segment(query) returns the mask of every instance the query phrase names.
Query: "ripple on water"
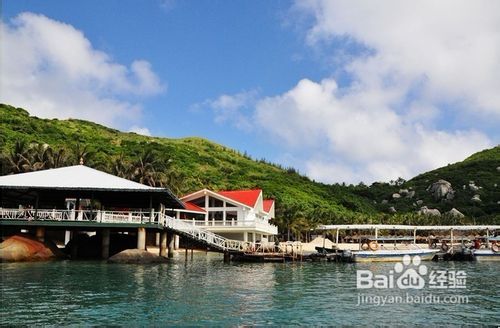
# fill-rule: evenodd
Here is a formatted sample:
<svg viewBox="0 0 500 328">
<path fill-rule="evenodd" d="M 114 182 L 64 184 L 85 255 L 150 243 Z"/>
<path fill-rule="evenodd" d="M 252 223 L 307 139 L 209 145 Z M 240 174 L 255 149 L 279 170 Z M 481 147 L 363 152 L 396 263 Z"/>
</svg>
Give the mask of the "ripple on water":
<svg viewBox="0 0 500 328">
<path fill-rule="evenodd" d="M 288 264 L 260 263 L 224 264 L 220 255 L 199 253 L 194 260 L 186 263 L 181 256 L 167 264 L 151 265 L 110 265 L 103 262 L 61 262 L 0 264 L 1 292 L 0 325 L 27 324 L 102 324 L 133 324 L 137 325 L 154 324 L 218 325 L 326 325 L 333 324 L 356 325 L 430 324 L 439 325 L 478 324 L 498 325 L 500 321 L 500 301 L 497 289 L 499 284 L 498 271 L 500 267 L 499 263 L 426 263 L 431 269 L 449 268 L 464 270 L 468 273 L 467 289 L 458 292 L 469 295 L 469 304 L 454 305 L 434 304 L 406 304 L 379 306 L 367 305 L 357 306 L 356 269 L 360 268 L 383 272 L 391 268 L 389 264 L 295 263 Z M 379 291 L 380 295 L 397 295 L 400 291 Z M 443 295 L 448 291 L 432 291 Z"/>
</svg>

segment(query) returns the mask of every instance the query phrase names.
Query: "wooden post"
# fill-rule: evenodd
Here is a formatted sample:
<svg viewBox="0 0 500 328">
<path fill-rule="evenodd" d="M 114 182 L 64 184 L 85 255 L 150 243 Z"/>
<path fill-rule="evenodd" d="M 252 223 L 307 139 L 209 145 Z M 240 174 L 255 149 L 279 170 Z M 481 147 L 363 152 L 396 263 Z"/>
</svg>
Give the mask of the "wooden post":
<svg viewBox="0 0 500 328">
<path fill-rule="evenodd" d="M 230 263 L 230 254 L 227 250 L 225 253 L 224 251 L 224 263 Z"/>
<path fill-rule="evenodd" d="M 338 248 L 339 238 L 339 229 L 336 229 L 336 245 Z"/>
<path fill-rule="evenodd" d="M 174 236 L 173 232 L 167 232 L 168 248 L 168 256 L 169 258 L 173 258 L 174 252 L 174 245 L 175 243 Z"/>
<path fill-rule="evenodd" d="M 36 237 L 39 241 L 44 242 L 45 240 L 45 227 L 37 227 L 36 230 Z"/>
<path fill-rule="evenodd" d="M 454 252 L 453 244 L 454 242 L 454 238 L 453 229 L 451 229 L 450 232 L 450 240 L 451 254 L 455 253 Z"/>
<path fill-rule="evenodd" d="M 146 229 L 143 227 L 139 227 L 137 233 L 137 248 L 143 250 L 147 249 L 146 248 Z"/>
<path fill-rule="evenodd" d="M 107 259 L 109 257 L 110 239 L 110 229 L 103 229 L 101 236 L 102 236 L 102 243 L 101 256 L 103 259 Z"/>
<path fill-rule="evenodd" d="M 486 247 L 488 248 L 490 247 L 489 242 L 489 230 L 487 227 L 486 232 Z"/>
<path fill-rule="evenodd" d="M 167 233 L 166 231 L 162 231 L 160 234 L 160 246 L 159 255 L 163 257 L 166 257 L 167 255 Z"/>
<path fill-rule="evenodd" d="M 150 195 L 150 199 L 148 200 L 150 200 L 149 205 L 150 209 L 149 222 L 150 223 L 152 222 L 152 218 L 154 214 L 153 204 L 151 203 L 153 203 L 152 199 L 152 195 Z"/>
<path fill-rule="evenodd" d="M 415 227 L 414 232 L 413 238 L 414 237 L 413 239 L 415 245 L 416 243 L 416 236 L 417 230 Z"/>
<path fill-rule="evenodd" d="M 34 220 L 37 220 L 38 215 L 39 199 L 39 195 L 37 191 L 36 194 L 35 207 Z"/>
<path fill-rule="evenodd" d="M 191 260 L 193 260 L 193 248 L 191 245 Z"/>
<path fill-rule="evenodd" d="M 186 241 L 185 250 L 185 259 L 187 262 L 188 258 L 188 246 Z"/>
<path fill-rule="evenodd" d="M 325 250 L 326 242 L 326 229 L 323 234 L 323 250 Z"/>
</svg>

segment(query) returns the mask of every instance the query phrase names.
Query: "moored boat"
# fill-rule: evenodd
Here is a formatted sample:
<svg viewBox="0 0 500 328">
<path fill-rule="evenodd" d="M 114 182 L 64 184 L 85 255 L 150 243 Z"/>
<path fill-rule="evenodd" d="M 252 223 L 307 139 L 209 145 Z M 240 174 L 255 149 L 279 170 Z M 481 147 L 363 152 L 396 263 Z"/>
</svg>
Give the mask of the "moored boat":
<svg viewBox="0 0 500 328">
<path fill-rule="evenodd" d="M 474 259 L 477 261 L 500 261 L 500 236 L 489 238 L 488 239 L 487 248 L 474 249 L 472 252 L 473 252 Z"/>
<path fill-rule="evenodd" d="M 422 261 L 432 260 L 435 255 L 439 252 L 439 250 L 431 249 L 395 249 L 391 250 L 383 249 L 385 250 L 381 250 L 353 251 L 352 256 L 354 262 L 400 262 L 405 255 L 415 256 L 419 256 Z"/>
</svg>

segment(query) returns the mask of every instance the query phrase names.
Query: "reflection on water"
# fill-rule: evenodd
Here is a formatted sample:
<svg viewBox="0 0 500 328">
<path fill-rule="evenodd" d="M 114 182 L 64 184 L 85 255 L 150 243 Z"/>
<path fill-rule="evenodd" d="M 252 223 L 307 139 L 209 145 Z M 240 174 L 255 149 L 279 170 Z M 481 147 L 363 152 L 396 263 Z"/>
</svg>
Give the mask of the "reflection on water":
<svg viewBox="0 0 500 328">
<path fill-rule="evenodd" d="M 185 262 L 182 255 L 167 264 L 149 265 L 123 265 L 100 262 L 74 262 L 26 263 L 0 264 L 1 284 L 0 324 L 132 324 L 136 325 L 155 324 L 217 325 L 270 324 L 277 325 L 293 324 L 310 325 L 343 324 L 347 325 L 362 324 L 500 324 L 499 263 L 461 263 L 457 262 L 427 263 L 430 269 L 444 269 L 465 270 L 467 274 L 467 288 L 459 293 L 469 295 L 469 304 L 454 305 L 438 304 L 402 304 L 381 306 L 365 305 L 357 306 L 356 269 L 360 268 L 383 272 L 387 272 L 392 264 L 292 263 L 224 264 L 220 254 L 197 253 L 193 261 Z M 401 291 L 377 291 L 381 295 L 401 292 Z M 436 294 L 448 292 L 431 290 Z"/>
</svg>

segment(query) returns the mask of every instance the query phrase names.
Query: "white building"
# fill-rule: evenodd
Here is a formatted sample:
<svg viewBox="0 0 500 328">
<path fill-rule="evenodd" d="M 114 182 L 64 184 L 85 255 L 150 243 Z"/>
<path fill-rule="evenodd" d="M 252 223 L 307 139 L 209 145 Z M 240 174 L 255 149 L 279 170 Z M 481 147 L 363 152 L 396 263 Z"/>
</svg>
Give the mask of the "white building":
<svg viewBox="0 0 500 328">
<path fill-rule="evenodd" d="M 275 215 L 275 202 L 271 199 L 263 199 L 262 190 L 258 189 L 254 190 L 248 190 L 226 191 L 215 192 L 207 189 L 203 189 L 180 198 L 184 203 L 186 209 L 175 209 L 178 218 L 230 239 L 254 242 L 258 241 L 269 240 L 269 237 L 278 234 L 277 227 L 269 223 L 269 220 L 273 219 Z"/>
</svg>

